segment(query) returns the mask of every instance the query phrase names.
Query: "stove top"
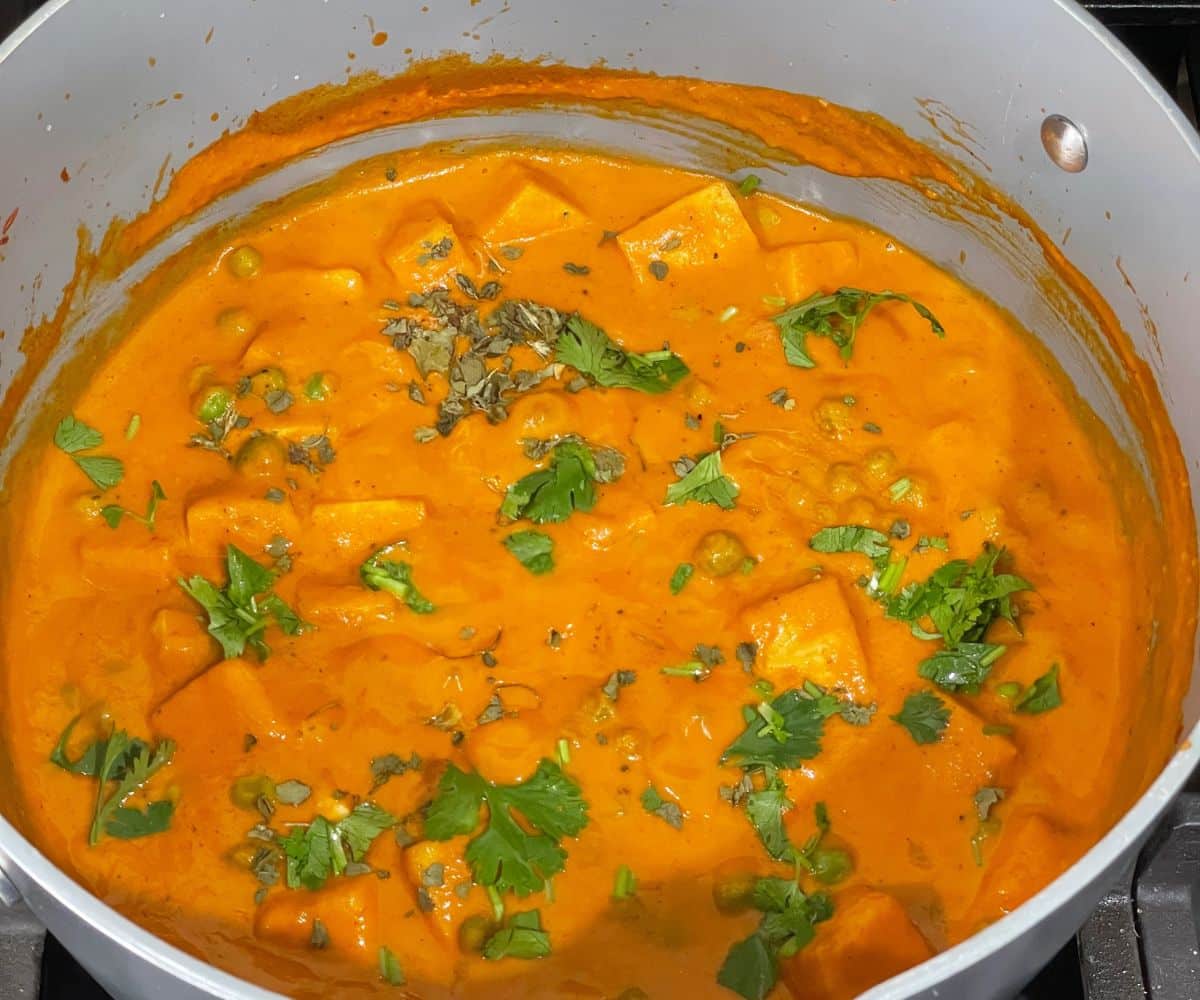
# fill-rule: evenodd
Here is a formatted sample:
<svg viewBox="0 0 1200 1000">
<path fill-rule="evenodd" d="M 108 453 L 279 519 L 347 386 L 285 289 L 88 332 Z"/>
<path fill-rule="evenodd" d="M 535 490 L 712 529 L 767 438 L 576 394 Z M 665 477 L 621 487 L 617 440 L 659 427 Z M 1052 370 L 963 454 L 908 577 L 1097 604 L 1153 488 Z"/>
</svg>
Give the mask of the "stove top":
<svg viewBox="0 0 1200 1000">
<path fill-rule="evenodd" d="M 1200 996 L 1200 771 L 1164 818 L 1136 863 L 1115 884 L 1079 932 L 1017 997 L 1018 1000 L 1195 1000 Z M 1177 100 L 1194 125 L 1200 113 L 1200 0 L 1086 0 L 1081 4 L 1109 26 Z M 56 939 L 48 935 L 26 908 L 0 909 L 0 1000 L 111 1000 L 110 995 L 94 982 Z M 0 39 L 41 4 L 42 0 L 0 0 Z"/>
</svg>

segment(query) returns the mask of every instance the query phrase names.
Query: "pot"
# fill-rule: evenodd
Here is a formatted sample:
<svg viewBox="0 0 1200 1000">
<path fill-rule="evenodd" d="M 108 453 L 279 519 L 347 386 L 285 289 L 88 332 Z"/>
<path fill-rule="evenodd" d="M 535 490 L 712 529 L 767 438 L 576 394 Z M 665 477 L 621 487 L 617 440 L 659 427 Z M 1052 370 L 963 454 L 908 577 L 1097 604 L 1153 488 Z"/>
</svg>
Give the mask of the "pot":
<svg viewBox="0 0 1200 1000">
<path fill-rule="evenodd" d="M 156 4 L 54 0 L 0 46 L 0 137 L 0 331 L 0 382 L 7 390 L 27 363 L 15 333 L 52 311 L 71 278 L 79 225 L 98 234 L 113 215 L 134 216 L 157 194 L 164 174 L 255 110 L 314 85 L 345 80 L 348 50 L 358 71 L 401 72 L 409 60 L 450 50 L 636 68 L 810 93 L 881 115 L 934 148 L 971 166 L 1068 247 L 1071 260 L 1108 302 L 1161 393 L 1191 473 L 1200 468 L 1200 425 L 1189 409 L 1200 366 L 1191 333 L 1200 298 L 1200 141 L 1171 101 L 1124 49 L 1075 4 L 1059 0 L 964 4 L 945 0 L 849 0 L 779 4 L 766 0 L 678 0 L 651 7 L 635 0 L 560 5 L 533 0 L 446 0 L 431 10 L 418 0 L 403 0 L 374 10 L 356 0 L 228 0 L 219 6 L 164 0 Z M 1057 300 L 1030 289 L 1031 262 L 1044 254 L 1019 217 L 931 215 L 918 197 L 878 182 L 833 177 L 801 163 L 778 167 L 778 190 L 881 226 L 1010 308 L 1023 325 L 1037 332 L 1117 438 L 1147 466 L 1137 426 L 1113 388 L 1110 366 L 1083 345 Z M 1183 707 L 1184 733 L 1171 760 L 1110 832 L 1070 869 L 1017 910 L 963 943 L 869 991 L 868 997 L 1004 997 L 1016 992 L 1069 938 L 1137 851 L 1200 757 L 1200 692 L 1195 684 Z M 0 818 L 0 902 L 23 901 L 115 997 L 263 997 L 272 996 L 160 941 L 94 898 L 36 850 L 7 818 Z M 559 134 L 666 156 L 693 157 L 699 139 L 633 122 L 599 125 L 587 115 L 533 113 L 529 121 L 506 120 L 508 134 Z M 217 216 L 211 212 L 176 231 L 128 274 L 87 301 L 87 314 L 42 365 L 28 399 L 34 402 L 81 337 L 120 304 L 120 289 Z M 226 217 L 322 173 L 332 161 L 318 157 L 293 163 L 226 202 Z M 481 134 L 495 124 L 462 116 L 379 136 L 382 147 Z M 22 439 L 34 407 L 27 405 L 10 426 L 0 460 L 7 463 Z M 371 150 L 355 145 L 329 151 L 333 162 L 347 162 Z M 1177 503 L 1188 504 L 1186 482 L 1167 483 Z M 1153 724 L 1172 728 L 1177 718 L 1169 711 Z"/>
</svg>

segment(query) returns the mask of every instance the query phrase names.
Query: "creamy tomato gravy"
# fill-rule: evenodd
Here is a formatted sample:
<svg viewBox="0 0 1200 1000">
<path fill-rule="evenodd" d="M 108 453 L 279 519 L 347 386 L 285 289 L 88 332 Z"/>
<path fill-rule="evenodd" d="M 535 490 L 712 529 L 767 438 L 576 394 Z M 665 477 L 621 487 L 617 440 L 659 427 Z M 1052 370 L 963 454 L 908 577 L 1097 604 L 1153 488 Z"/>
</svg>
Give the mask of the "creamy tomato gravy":
<svg viewBox="0 0 1200 1000">
<path fill-rule="evenodd" d="M 377 964 L 385 947 L 417 995 L 734 996 L 716 982 L 727 952 L 759 927 L 761 912 L 729 903 L 730 887 L 770 874 L 827 894 L 833 911 L 806 947 L 780 957 L 777 996 L 845 997 L 920 961 L 1004 915 L 1079 857 L 1129 799 L 1111 780 L 1127 746 L 1126 705 L 1137 697 L 1149 637 L 1148 582 L 1125 524 L 1111 446 L 1088 429 L 1060 376 L 996 307 L 887 236 L 721 179 L 590 154 L 503 150 L 466 156 L 436 151 L 368 166 L 336 191 L 262 222 L 195 268 L 103 361 L 69 410 L 104 436 L 91 453 L 122 459 L 124 480 L 101 495 L 70 455 L 48 445 L 11 507 L 22 533 L 9 561 L 3 642 L 11 746 L 26 823 L 42 848 L 102 898 L 191 952 L 288 994 L 319 996 L 392 989 Z M 673 351 L 690 372 L 661 393 L 599 387 L 562 364 L 488 416 L 471 410 L 443 436 L 432 429 L 449 384 L 435 345 L 415 351 L 405 324 L 441 325 L 408 297 L 440 286 L 482 317 L 516 299 L 587 318 L 629 352 Z M 485 960 L 470 947 L 494 932 L 494 902 L 464 856 L 473 834 L 423 840 L 422 815 L 452 767 L 504 786 L 528 779 L 543 760 L 553 760 L 587 803 L 586 825 L 557 839 L 567 856 L 548 890 L 498 896 L 507 916 L 537 908 L 550 956 Z M 986 639 L 1004 647 L 977 693 L 941 691 L 916 668 L 940 646 L 885 615 L 869 586 L 871 558 L 809 548 L 819 530 L 846 524 L 882 531 L 906 582 L 922 581 L 951 558 L 974 561 L 989 544 L 1007 547 L 1001 566 L 1033 585 L 1014 597 L 1023 633 L 998 619 Z M 808 681 L 863 709 L 855 726 L 837 713 L 824 720 L 819 752 L 776 774 L 790 802 L 782 826 L 798 848 L 815 832 L 818 802 L 830 820 L 823 845 L 851 863 L 831 887 L 770 857 L 735 790 L 743 771 L 721 755 L 748 727 L 742 713 Z M 114 726 L 147 740 L 173 739 L 174 756 L 128 804 L 174 803 L 167 831 L 88 845 L 98 785 L 47 760 L 74 716 L 71 758 Z M 368 800 L 397 820 L 357 860 L 369 873 L 332 875 L 318 891 L 256 880 L 257 823 L 281 836 L 321 815 L 333 823 Z M 268 617 L 269 656 L 223 657 L 202 607 L 176 582 L 201 576 L 223 587 L 229 544 L 277 571 L 273 591 L 309 626 L 291 637 Z M 499 516 L 508 488 L 552 460 L 524 443 L 567 435 L 621 453 L 624 474 L 596 485 L 594 506 L 551 524 Z M 783 306 L 843 286 L 907 293 L 937 315 L 944 337 L 903 301 L 875 305 L 844 362 L 830 340 L 809 336 L 812 369 L 787 364 L 774 316 Z M 738 490 L 732 505 L 663 502 L 692 460 L 714 451 L 718 424 L 726 437 L 720 467 Z M 359 567 L 381 547 L 404 542 L 386 558 L 404 562 L 432 614 L 363 583 Z M 931 743 L 890 717 L 917 691 L 935 691 L 950 715 Z M 246 422 L 207 448 L 197 410 L 223 386 Z M 551 538 L 553 570 L 533 574 L 503 542 L 524 529 Z M 1036 715 L 1013 707 L 1057 663 L 1062 705 Z M 142 515 L 154 481 L 163 489 L 152 530 L 128 515 L 110 529 L 100 509 L 114 503 Z M 543 371 L 555 357 L 521 344 L 506 352 L 514 371 Z M 636 880 L 628 899 L 612 899 L 622 865 Z M 977 797 L 983 788 L 1002 791 L 984 820 Z M 681 563 L 694 570 L 673 594 Z"/>
</svg>

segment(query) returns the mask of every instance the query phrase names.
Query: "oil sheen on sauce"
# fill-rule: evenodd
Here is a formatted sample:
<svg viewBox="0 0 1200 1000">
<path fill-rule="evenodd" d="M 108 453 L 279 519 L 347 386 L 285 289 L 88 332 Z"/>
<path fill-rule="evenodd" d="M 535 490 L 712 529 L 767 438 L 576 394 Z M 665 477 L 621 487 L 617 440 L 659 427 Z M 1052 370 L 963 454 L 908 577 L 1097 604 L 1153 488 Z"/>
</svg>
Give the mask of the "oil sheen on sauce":
<svg viewBox="0 0 1200 1000">
<path fill-rule="evenodd" d="M 1111 446 L 1084 426 L 1059 374 L 991 303 L 881 233 L 715 178 L 590 153 L 502 149 L 465 155 L 434 151 L 365 166 L 357 177 L 259 223 L 195 267 L 104 359 L 68 410 L 104 439 L 72 456 L 42 440 L 36 474 L 12 499 L 21 539 L 10 555 L 3 641 L 11 744 L 26 824 L 42 848 L 99 896 L 183 948 L 262 984 L 301 997 L 393 990 L 399 968 L 416 996 L 734 996 L 716 980 L 730 947 L 755 934 L 763 915 L 739 891 L 761 876 L 792 880 L 833 904 L 807 945 L 780 953 L 778 996 L 847 997 L 963 939 L 1019 904 L 1082 854 L 1128 801 L 1110 779 L 1128 752 L 1125 706 L 1136 697 L 1148 639 L 1147 582 L 1123 517 Z M 886 616 L 876 591 L 882 567 L 899 566 L 897 585 L 923 581 L 950 559 L 973 560 L 1003 545 L 1001 567 L 1033 585 L 1013 598 L 1021 630 L 997 619 L 986 639 L 1004 648 L 977 691 L 941 691 L 916 668 L 943 645 Z M 422 836 L 448 772 L 512 787 L 541 768 L 579 790 L 587 816 L 577 834 L 545 835 L 554 820 L 517 814 L 515 839 L 566 852 L 559 870 L 530 894 L 488 891 L 467 846 L 490 827 L 487 806 L 448 840 Z M 145 740 L 174 740 L 174 756 L 127 805 L 174 804 L 166 832 L 88 844 L 98 784 L 47 759 L 75 715 L 70 757 L 115 726 Z M 229 545 L 275 571 L 273 591 L 307 626 L 288 636 L 268 614 L 267 655 L 223 658 L 203 610 L 178 581 L 225 581 Z M 318 890 L 289 888 L 278 856 L 257 879 L 268 845 L 322 816 L 333 824 L 367 802 L 394 820 Z M 788 364 L 774 315 L 808 296 L 845 286 L 906 293 L 935 314 L 944 336 L 904 301 L 881 302 L 862 321 L 848 359 L 826 337 L 807 338 L 813 368 Z M 553 332 L 577 312 L 627 351 L 677 354 L 689 371 L 662 392 L 599 386 L 556 358 Z M 745 731 L 770 737 L 771 703 L 809 681 L 839 703 L 818 726 L 819 752 L 752 779 L 721 754 Z M 552 442 L 572 434 L 600 455 L 600 481 L 563 521 L 502 517 L 509 487 L 553 462 Z M 844 877 L 825 887 L 800 863 L 774 862 L 747 814 L 746 793 L 779 790 L 784 831 L 797 850 L 816 832 L 819 803 Z M 551 954 L 487 960 L 472 948 L 536 908 Z M 691 463 L 719 450 L 726 502 L 663 502 Z M 882 533 L 891 556 L 812 550 L 818 531 L 851 524 Z M 506 307 L 546 335 L 478 351 L 448 372 L 451 354 L 499 333 L 486 317 Z M 936 692 L 950 716 L 926 743 L 892 718 L 918 691 Z M 359 567 L 384 546 L 432 611 L 400 586 L 371 589 Z M 533 573 L 504 540 L 524 530 L 549 537 L 554 568 Z M 1062 704 L 1039 714 L 1013 709 L 1055 663 Z M 88 454 L 120 458 L 125 477 L 101 495 L 75 459 Z M 238 415 L 217 433 L 196 414 L 222 388 Z M 115 504 L 143 516 L 155 482 L 162 488 L 152 529 L 129 515 L 110 528 L 101 509 Z M 452 391 L 464 413 L 439 406 Z"/>
</svg>

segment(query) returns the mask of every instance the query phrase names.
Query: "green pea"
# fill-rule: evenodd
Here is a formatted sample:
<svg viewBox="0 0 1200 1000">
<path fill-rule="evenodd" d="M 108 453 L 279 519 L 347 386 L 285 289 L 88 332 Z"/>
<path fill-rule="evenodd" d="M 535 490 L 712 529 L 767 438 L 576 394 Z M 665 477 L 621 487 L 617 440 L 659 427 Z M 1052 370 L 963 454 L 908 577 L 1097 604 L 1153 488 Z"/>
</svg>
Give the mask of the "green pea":
<svg viewBox="0 0 1200 1000">
<path fill-rule="evenodd" d="M 236 466 L 242 474 L 254 478 L 266 478 L 282 473 L 287 463 L 287 451 L 285 445 L 276 436 L 269 434 L 257 434 L 246 440 L 239 449 L 234 460 Z"/>
<path fill-rule="evenodd" d="M 833 885 L 844 880 L 853 871 L 853 863 L 848 852 L 835 848 L 825 848 L 815 851 L 811 858 L 812 864 L 812 873 L 816 880 L 825 885 Z"/>
<path fill-rule="evenodd" d="M 246 309 L 239 307 L 232 307 L 222 310 L 216 317 L 216 325 L 221 332 L 234 336 L 245 336 L 252 332 L 254 325 L 252 317 Z"/>
<path fill-rule="evenodd" d="M 201 422 L 207 424 L 219 419 L 233 401 L 233 395 L 227 388 L 215 386 L 203 391 L 196 409 L 196 417 Z"/>
<path fill-rule="evenodd" d="M 274 798 L 275 787 L 270 778 L 265 775 L 250 775 L 237 778 L 231 786 L 230 791 L 231 799 L 238 808 L 249 810 L 255 809 L 260 798 L 264 796 L 269 799 Z"/>
<path fill-rule="evenodd" d="M 717 878 L 713 884 L 712 893 L 714 904 L 721 913 L 735 913 L 743 911 L 750 906 L 758 879 L 752 872 L 734 872 Z"/>
<path fill-rule="evenodd" d="M 258 275 L 261 269 L 263 261 L 262 254 L 252 246 L 246 245 L 241 245 L 229 253 L 226 258 L 226 264 L 231 273 L 238 278 L 249 278 Z"/>
<path fill-rule="evenodd" d="M 257 372 L 249 378 L 249 389 L 252 394 L 262 397 L 271 392 L 283 392 L 287 387 L 287 378 L 284 372 L 276 367 L 266 367 Z"/>
</svg>

